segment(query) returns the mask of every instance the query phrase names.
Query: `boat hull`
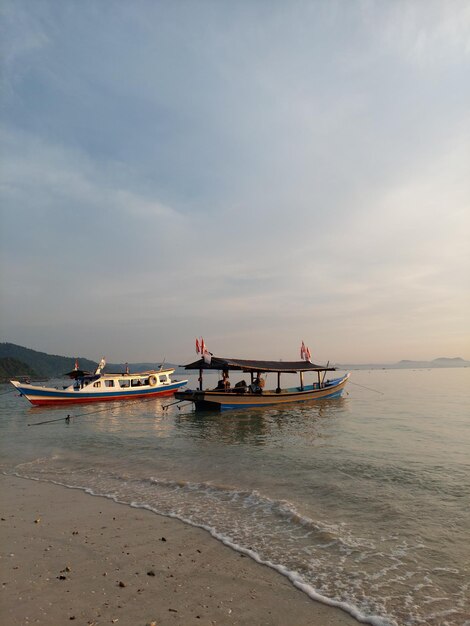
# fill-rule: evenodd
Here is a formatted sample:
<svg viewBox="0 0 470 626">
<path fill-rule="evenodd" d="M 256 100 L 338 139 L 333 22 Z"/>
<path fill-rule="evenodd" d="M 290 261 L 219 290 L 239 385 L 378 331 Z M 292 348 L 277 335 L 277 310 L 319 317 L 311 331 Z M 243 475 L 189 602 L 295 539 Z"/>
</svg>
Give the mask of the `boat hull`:
<svg viewBox="0 0 470 626">
<path fill-rule="evenodd" d="M 265 407 L 275 405 L 330 399 L 340 397 L 349 378 L 349 373 L 345 376 L 328 382 L 323 386 L 310 385 L 301 390 L 297 388 L 283 390 L 279 393 L 272 391 L 265 391 L 261 394 L 251 393 L 238 393 L 232 390 L 227 392 L 194 390 L 181 391 L 175 392 L 175 397 L 179 400 L 193 402 L 197 410 L 227 410 L 231 409 Z"/>
<path fill-rule="evenodd" d="M 187 383 L 186 380 L 156 387 L 139 388 L 116 391 L 87 391 L 83 389 L 72 391 L 69 389 L 59 390 L 61 389 L 43 387 L 12 381 L 11 382 L 19 392 L 23 396 L 34 406 L 79 404 L 98 402 L 145 399 L 159 396 L 163 397 L 172 395 Z"/>
</svg>

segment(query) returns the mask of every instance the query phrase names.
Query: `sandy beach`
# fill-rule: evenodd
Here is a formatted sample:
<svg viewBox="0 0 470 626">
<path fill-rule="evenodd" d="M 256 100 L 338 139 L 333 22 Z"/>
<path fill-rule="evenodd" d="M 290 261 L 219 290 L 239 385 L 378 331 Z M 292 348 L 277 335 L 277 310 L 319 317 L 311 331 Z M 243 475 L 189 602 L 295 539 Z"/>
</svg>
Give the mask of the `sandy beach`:
<svg viewBox="0 0 470 626">
<path fill-rule="evenodd" d="M 0 614 L 2 623 L 14 626 L 33 624 L 60 626 L 66 624 L 136 626 L 169 624 L 190 625 L 228 624 L 269 625 L 352 626 L 358 622 L 340 610 L 313 601 L 278 573 L 223 545 L 204 531 L 145 510 L 136 509 L 56 485 L 2 475 L 0 479 L 1 491 L 1 571 L 2 593 Z"/>
</svg>

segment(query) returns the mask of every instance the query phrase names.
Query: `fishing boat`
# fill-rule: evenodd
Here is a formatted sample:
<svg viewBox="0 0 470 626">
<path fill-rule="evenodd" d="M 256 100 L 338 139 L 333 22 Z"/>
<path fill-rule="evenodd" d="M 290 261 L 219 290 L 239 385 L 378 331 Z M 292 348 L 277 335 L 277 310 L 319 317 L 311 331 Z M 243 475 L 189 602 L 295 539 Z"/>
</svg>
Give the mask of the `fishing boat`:
<svg viewBox="0 0 470 626">
<path fill-rule="evenodd" d="M 149 398 L 156 396 L 168 396 L 187 384 L 187 380 L 176 381 L 171 378 L 175 368 L 152 370 L 132 374 L 127 371 L 123 373 L 102 373 L 106 361 L 102 359 L 96 371 L 92 373 L 79 369 L 77 362 L 74 370 L 65 374 L 74 381 L 69 385 L 62 388 L 35 385 L 15 380 L 9 381 L 17 390 L 34 405 L 53 405 L 125 400 L 133 400 Z"/>
<path fill-rule="evenodd" d="M 218 410 L 260 407 L 298 402 L 336 398 L 342 394 L 350 375 L 349 372 L 340 377 L 326 379 L 327 373 L 336 371 L 335 367 L 317 365 L 308 361 L 270 361 L 223 358 L 205 354 L 198 360 L 183 367 L 187 370 L 199 370 L 199 389 L 179 391 L 175 393 L 175 398 L 179 401 L 193 402 L 196 410 Z M 223 373 L 215 389 L 203 389 L 203 374 L 204 370 L 217 370 Z M 299 386 L 281 389 L 281 374 L 300 374 Z M 250 381 L 241 380 L 232 387 L 229 381 L 229 371 L 243 372 L 250 375 Z M 265 374 L 277 373 L 277 388 L 270 390 L 264 389 Z M 315 380 L 309 384 L 305 384 L 304 373 L 314 373 Z"/>
</svg>

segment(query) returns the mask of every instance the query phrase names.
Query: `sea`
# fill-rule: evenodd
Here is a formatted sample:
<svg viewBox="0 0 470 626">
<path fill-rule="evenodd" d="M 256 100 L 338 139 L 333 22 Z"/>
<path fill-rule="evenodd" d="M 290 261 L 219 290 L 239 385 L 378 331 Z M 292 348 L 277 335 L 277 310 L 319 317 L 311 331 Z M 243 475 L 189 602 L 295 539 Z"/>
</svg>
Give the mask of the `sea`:
<svg viewBox="0 0 470 626">
<path fill-rule="evenodd" d="M 35 409 L 9 385 L 0 385 L 1 472 L 26 478 L 55 483 L 174 518 L 206 530 L 217 540 L 278 571 L 313 599 L 343 609 L 361 622 L 379 626 L 470 626 L 470 368 L 377 370 L 353 371 L 343 398 L 275 407 L 196 414 L 189 403 L 173 404 L 174 398 Z M 269 375 L 266 387 L 276 387 L 276 380 Z M 204 381 L 208 388 L 217 380 L 210 375 Z M 196 379 L 190 375 L 188 387 L 196 387 Z"/>
</svg>

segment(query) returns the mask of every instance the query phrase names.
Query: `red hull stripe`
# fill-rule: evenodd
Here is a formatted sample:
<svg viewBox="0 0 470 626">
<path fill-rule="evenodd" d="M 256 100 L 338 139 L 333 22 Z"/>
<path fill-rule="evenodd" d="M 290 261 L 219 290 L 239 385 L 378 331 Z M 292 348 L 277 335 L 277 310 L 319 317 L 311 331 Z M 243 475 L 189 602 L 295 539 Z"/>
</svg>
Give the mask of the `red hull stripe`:
<svg viewBox="0 0 470 626">
<path fill-rule="evenodd" d="M 93 398 L 88 397 L 78 398 L 80 397 L 64 398 L 57 397 L 55 398 L 49 398 L 45 397 L 41 398 L 33 397 L 28 398 L 31 404 L 39 406 L 48 405 L 58 405 L 81 404 L 95 402 L 102 402 L 140 399 L 152 397 L 173 395 L 177 389 L 167 389 L 169 390 L 158 391 L 151 393 L 147 392 L 142 394 L 123 395 L 115 396 L 93 397 Z"/>
</svg>

